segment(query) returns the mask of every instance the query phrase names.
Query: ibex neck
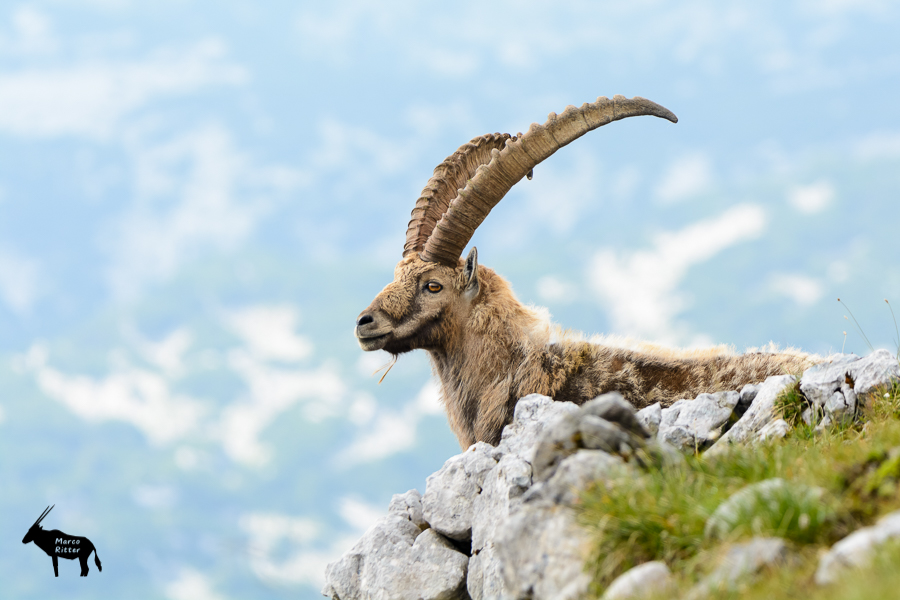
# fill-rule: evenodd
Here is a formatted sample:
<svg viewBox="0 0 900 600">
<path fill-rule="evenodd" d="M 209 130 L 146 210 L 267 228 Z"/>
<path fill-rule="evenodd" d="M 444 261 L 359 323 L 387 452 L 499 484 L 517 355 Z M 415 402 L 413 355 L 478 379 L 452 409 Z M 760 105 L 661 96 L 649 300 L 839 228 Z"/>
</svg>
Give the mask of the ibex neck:
<svg viewBox="0 0 900 600">
<path fill-rule="evenodd" d="M 522 305 L 504 284 L 504 293 L 486 294 L 490 301 L 475 306 L 467 318 L 466 323 L 445 348 L 429 351 L 435 373 L 441 381 L 442 392 L 451 426 L 464 448 L 478 440 L 494 443 L 508 416 L 508 411 L 518 396 L 516 372 L 527 356 L 534 354 L 535 347 L 544 345 L 549 339 L 549 324 L 536 313 Z"/>
</svg>

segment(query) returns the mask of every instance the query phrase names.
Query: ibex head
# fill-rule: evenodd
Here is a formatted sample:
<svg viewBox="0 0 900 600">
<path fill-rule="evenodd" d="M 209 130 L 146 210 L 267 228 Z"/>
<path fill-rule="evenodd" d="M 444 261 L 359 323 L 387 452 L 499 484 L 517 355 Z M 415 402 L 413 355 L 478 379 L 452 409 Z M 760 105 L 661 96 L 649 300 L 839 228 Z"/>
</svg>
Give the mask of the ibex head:
<svg viewBox="0 0 900 600">
<path fill-rule="evenodd" d="M 38 532 L 42 529 L 40 526 L 41 521 L 46 517 L 55 505 L 46 508 L 41 515 L 29 529 L 22 541 L 23 545 L 33 541 Z"/>
<path fill-rule="evenodd" d="M 412 211 L 402 258 L 395 269 L 394 279 L 357 318 L 355 333 L 362 349 L 368 351 L 383 349 L 395 355 L 418 348 L 433 350 L 446 349 L 460 332 L 459 325 L 482 299 L 485 284 L 497 277 L 490 271 L 477 265 L 477 251 L 473 247 L 465 260 L 461 260 L 462 253 L 475 231 L 490 211 L 519 180 L 531 174 L 534 167 L 562 147 L 588 132 L 612 121 L 639 115 L 653 115 L 677 122 L 676 116 L 660 105 L 639 97 L 631 99 L 616 96 L 611 100 L 601 96 L 595 103 L 567 107 L 561 115 L 551 113 L 545 125 L 533 124 L 525 135 L 490 134 L 471 140 L 438 165 Z"/>
<path fill-rule="evenodd" d="M 382 349 L 394 355 L 416 349 L 437 349 L 445 345 L 452 332 L 448 325 L 464 315 L 479 295 L 480 287 L 478 278 L 477 251 L 473 248 L 464 264 L 454 267 L 424 260 L 415 254 L 405 257 L 395 268 L 394 279 L 357 319 L 356 335 L 362 349 L 368 351 Z"/>
</svg>

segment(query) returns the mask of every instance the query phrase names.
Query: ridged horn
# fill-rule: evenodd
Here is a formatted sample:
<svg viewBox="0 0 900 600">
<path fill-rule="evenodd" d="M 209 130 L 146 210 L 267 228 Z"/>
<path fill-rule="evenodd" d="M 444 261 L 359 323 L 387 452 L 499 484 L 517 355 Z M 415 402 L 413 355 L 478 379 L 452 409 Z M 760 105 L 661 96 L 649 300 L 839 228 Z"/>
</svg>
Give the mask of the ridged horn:
<svg viewBox="0 0 900 600">
<path fill-rule="evenodd" d="M 584 104 L 579 108 L 568 106 L 561 115 L 550 113 L 547 123 L 540 125 L 534 122 L 526 134 L 518 138 L 510 138 L 503 147 L 490 150 L 490 161 L 477 167 L 475 173 L 449 204 L 425 243 L 421 256 L 424 260 L 454 267 L 477 227 L 481 224 L 490 211 L 518 181 L 531 172 L 534 167 L 559 149 L 590 131 L 613 121 L 635 116 L 652 115 L 677 123 L 677 117 L 669 110 L 653 102 L 640 97 L 629 99 L 617 94 L 612 100 L 600 96 L 595 103 Z"/>
<path fill-rule="evenodd" d="M 477 168 L 491 160 L 491 150 L 502 149 L 511 135 L 495 133 L 477 137 L 462 146 L 434 169 L 434 173 L 423 190 L 411 214 L 403 253 L 404 257 L 413 252 L 421 252 L 432 233 L 436 224 L 447 210 L 451 201 L 474 175 Z"/>
</svg>

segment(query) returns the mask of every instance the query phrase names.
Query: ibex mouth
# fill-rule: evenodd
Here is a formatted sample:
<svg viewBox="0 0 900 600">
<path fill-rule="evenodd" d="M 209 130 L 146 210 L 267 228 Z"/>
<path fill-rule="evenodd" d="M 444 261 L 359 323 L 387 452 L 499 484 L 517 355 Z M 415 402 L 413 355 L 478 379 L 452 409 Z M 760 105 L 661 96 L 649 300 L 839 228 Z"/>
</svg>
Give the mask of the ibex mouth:
<svg viewBox="0 0 900 600">
<path fill-rule="evenodd" d="M 360 347 L 365 351 L 373 351 L 382 349 L 387 343 L 390 332 L 371 335 L 362 335 L 357 330 L 356 335 Z"/>
</svg>

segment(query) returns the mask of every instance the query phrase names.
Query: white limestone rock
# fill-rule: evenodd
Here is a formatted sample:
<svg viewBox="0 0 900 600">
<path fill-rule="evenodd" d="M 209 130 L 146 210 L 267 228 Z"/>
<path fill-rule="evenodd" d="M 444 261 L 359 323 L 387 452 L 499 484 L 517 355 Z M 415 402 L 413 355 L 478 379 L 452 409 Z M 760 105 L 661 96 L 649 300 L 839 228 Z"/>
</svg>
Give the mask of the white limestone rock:
<svg viewBox="0 0 900 600">
<path fill-rule="evenodd" d="M 337 561 L 326 567 L 326 583 L 321 593 L 335 600 L 443 600 L 464 599 L 468 557 L 455 549 L 447 540 L 431 529 L 423 531 L 409 519 L 396 514 L 390 514 L 380 520 L 346 553 Z"/>
<path fill-rule="evenodd" d="M 472 555 L 469 560 L 466 585 L 470 600 L 493 600 L 508 598 L 502 572 L 502 564 L 496 554 L 493 541 Z"/>
<path fill-rule="evenodd" d="M 535 480 L 540 481 L 550 477 L 560 462 L 566 457 L 574 453 L 582 446 L 581 441 L 582 435 L 580 429 L 582 415 L 578 412 L 563 415 L 550 426 L 544 429 L 537 440 L 532 453 L 531 463 Z"/>
<path fill-rule="evenodd" d="M 837 354 L 829 357 L 823 362 L 808 368 L 803 374 L 800 381 L 800 389 L 812 406 L 823 407 L 832 395 L 839 390 L 841 385 L 852 372 L 851 365 L 858 362 L 861 358 L 852 354 Z"/>
<path fill-rule="evenodd" d="M 817 428 L 823 428 L 832 424 L 842 424 L 851 422 L 854 418 L 856 414 L 857 404 L 857 396 L 852 386 L 846 382 L 840 384 L 840 390 L 833 393 L 825 403 L 824 407 L 825 417 Z"/>
<path fill-rule="evenodd" d="M 564 415 L 578 413 L 582 409 L 570 402 L 557 402 L 548 397 L 537 394 L 531 394 L 520 399 L 516 404 L 513 421 L 505 427 L 501 435 L 501 440 L 497 448 L 497 454 L 515 454 L 520 456 L 528 462 L 533 464 L 533 454 L 537 439 L 546 428 L 551 426 Z"/>
<path fill-rule="evenodd" d="M 661 404 L 658 402 L 650 406 L 643 408 L 636 413 L 636 417 L 651 436 L 656 437 L 661 422 L 662 414 Z"/>
<path fill-rule="evenodd" d="M 524 498 L 526 502 L 533 502 L 537 500 L 547 501 L 552 503 L 573 506 L 578 502 L 579 493 L 595 482 L 602 481 L 612 481 L 629 473 L 631 467 L 618 456 L 600 450 L 582 449 L 567 457 L 562 461 L 547 481 L 537 483 L 526 492 Z"/>
<path fill-rule="evenodd" d="M 589 544 L 589 533 L 575 521 L 575 512 L 570 507 L 577 503 L 579 492 L 595 481 L 607 481 L 629 474 L 629 467 L 621 458 L 599 450 L 581 449 L 574 454 L 564 458 L 547 481 L 537 482 L 524 494 L 523 500 L 495 532 L 494 544 L 485 544 L 485 548 L 494 550 L 489 556 L 498 564 L 503 575 L 502 594 L 488 595 L 488 575 L 483 576 L 483 598 L 579 598 L 587 589 L 591 579 L 582 571 Z M 473 600 L 477 600 L 474 586 L 470 585 L 469 590 Z M 486 560 L 479 557 L 479 561 L 486 565 Z"/>
<path fill-rule="evenodd" d="M 541 433 L 537 440 L 531 461 L 535 480 L 542 481 L 551 477 L 560 462 L 580 449 L 594 449 L 630 457 L 636 450 L 643 447 L 650 436 L 637 417 L 634 407 L 617 392 L 611 392 L 597 397 L 576 410 L 563 415 Z"/>
<path fill-rule="evenodd" d="M 508 519 L 495 542 L 494 547 L 502 568 L 507 598 L 517 600 L 574 600 L 582 597 L 588 589 L 591 580 L 583 567 L 590 548 L 590 537 L 587 531 L 577 523 L 574 510 L 568 507 L 542 502 L 526 503 Z"/>
<path fill-rule="evenodd" d="M 692 400 L 678 400 L 668 408 L 662 409 L 657 439 L 684 451 L 702 450 L 721 436 L 723 429 L 728 422 L 741 397 L 740 393 L 733 391 L 701 394 Z"/>
<path fill-rule="evenodd" d="M 890 539 L 900 537 L 900 510 L 884 516 L 873 526 L 861 528 L 834 544 L 825 555 L 821 557 L 815 576 L 816 583 L 822 585 L 836 582 L 848 568 L 860 568 L 869 565 L 876 549 Z"/>
<path fill-rule="evenodd" d="M 486 474 L 482 486 L 481 492 L 474 498 L 471 549 L 472 553 L 467 580 L 469 594 L 473 600 L 484 598 L 498 598 L 505 595 L 501 566 L 496 558 L 493 543 L 499 529 L 522 502 L 523 493 L 531 486 L 531 465 L 519 456 L 512 454 L 507 454 L 502 456 L 496 467 Z"/>
<path fill-rule="evenodd" d="M 740 399 L 735 409 L 735 410 L 741 417 L 751 405 L 756 396 L 760 387 L 760 384 L 747 384 L 740 390 Z"/>
<path fill-rule="evenodd" d="M 659 596 L 673 585 L 673 575 L 665 563 L 661 561 L 652 561 L 634 567 L 621 575 L 612 582 L 602 596 L 602 600 L 619 600 L 644 598 L 650 596 Z"/>
<path fill-rule="evenodd" d="M 781 439 L 785 438 L 790 431 L 791 427 L 785 420 L 780 418 L 770 422 L 759 431 L 756 437 L 756 442 L 763 442 L 773 440 Z"/>
<path fill-rule="evenodd" d="M 407 519 L 423 530 L 430 527 L 424 518 L 421 494 L 415 488 L 403 494 L 394 494 L 389 505 L 388 513 L 397 515 Z"/>
<path fill-rule="evenodd" d="M 857 395 L 863 395 L 872 392 L 877 386 L 889 384 L 891 380 L 900 379 L 900 363 L 895 355 L 884 349 L 880 349 L 853 364 L 852 376 L 854 381 L 853 389 Z"/>
<path fill-rule="evenodd" d="M 600 450 L 611 453 L 630 455 L 634 450 L 643 445 L 643 436 L 637 436 L 625 430 L 617 423 L 612 422 L 592 414 L 582 414 L 579 419 L 578 430 L 581 442 L 580 446 L 587 449 Z"/>
<path fill-rule="evenodd" d="M 738 421 L 707 450 L 707 454 L 714 455 L 720 452 L 726 451 L 729 446 L 754 440 L 767 425 L 778 418 L 774 408 L 775 400 L 784 388 L 796 381 L 796 377 L 789 375 L 769 376 L 760 386 L 750 407 Z"/>
<path fill-rule="evenodd" d="M 521 502 L 523 493 L 531 487 L 531 466 L 519 456 L 508 454 L 503 456 L 495 468 L 486 474 L 479 493 L 473 499 L 472 544 L 473 552 L 482 548 L 486 542 L 494 538 L 498 527 Z"/>
<path fill-rule="evenodd" d="M 812 405 L 826 408 L 830 401 L 834 408 L 840 409 L 842 404 L 855 406 L 857 396 L 869 393 L 877 386 L 889 384 L 892 379 L 900 379 L 900 364 L 895 356 L 886 350 L 880 349 L 863 358 L 852 355 L 833 355 L 826 361 L 807 369 L 802 376 L 800 386 L 801 390 Z M 843 403 L 835 398 L 835 393 L 841 393 L 845 399 Z M 853 398 L 848 397 L 847 389 L 853 392 Z"/>
<path fill-rule="evenodd" d="M 429 476 L 426 481 L 426 490 L 422 502 L 425 521 L 438 532 L 454 540 L 465 541 L 471 538 L 474 501 L 480 492 L 487 473 L 498 464 L 492 455 L 495 449 L 490 445 L 479 441 L 461 454 L 449 458 L 440 470 Z"/>
<path fill-rule="evenodd" d="M 607 392 L 585 403 L 582 407 L 582 414 L 591 415 L 613 424 L 620 430 L 639 439 L 648 439 L 650 435 L 636 415 L 636 411 L 633 405 L 625 400 L 620 392 Z"/>
<path fill-rule="evenodd" d="M 686 426 L 675 426 L 661 427 L 657 435 L 660 442 L 668 445 L 683 453 L 692 453 L 696 451 L 702 450 L 702 447 L 697 445 L 697 441 L 694 433 Z"/>
</svg>

